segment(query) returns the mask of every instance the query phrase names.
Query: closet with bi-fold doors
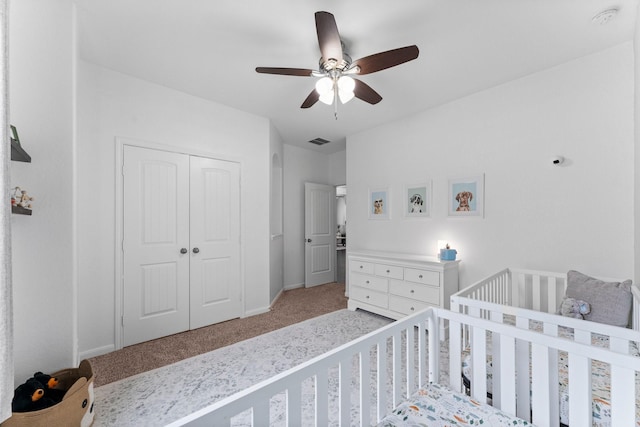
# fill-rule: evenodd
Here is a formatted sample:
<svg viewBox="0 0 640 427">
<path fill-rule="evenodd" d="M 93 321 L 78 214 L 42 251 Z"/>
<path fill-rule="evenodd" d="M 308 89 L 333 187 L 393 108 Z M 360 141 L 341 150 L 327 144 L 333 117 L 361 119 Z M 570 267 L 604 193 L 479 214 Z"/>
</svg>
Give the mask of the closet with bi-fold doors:
<svg viewBox="0 0 640 427">
<path fill-rule="evenodd" d="M 122 342 L 125 346 L 232 319 L 241 316 L 240 239 L 240 165 L 233 162 L 124 144 L 122 154 L 122 222 L 122 278 Z"/>
</svg>

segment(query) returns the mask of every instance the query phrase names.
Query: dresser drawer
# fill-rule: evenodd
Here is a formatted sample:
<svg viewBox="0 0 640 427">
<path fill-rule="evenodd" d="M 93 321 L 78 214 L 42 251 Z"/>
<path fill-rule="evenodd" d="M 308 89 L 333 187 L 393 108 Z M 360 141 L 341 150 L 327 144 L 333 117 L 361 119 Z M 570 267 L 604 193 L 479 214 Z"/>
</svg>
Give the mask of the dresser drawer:
<svg viewBox="0 0 640 427">
<path fill-rule="evenodd" d="M 349 267 L 350 271 L 363 273 L 368 274 L 374 274 L 374 264 L 372 263 L 362 261 L 358 260 L 352 260 L 350 261 L 350 265 Z"/>
<path fill-rule="evenodd" d="M 382 264 L 375 264 L 374 271 L 376 275 L 382 276 L 395 279 L 403 279 L 403 269 L 402 267 L 386 265 Z"/>
<path fill-rule="evenodd" d="M 350 285 L 362 287 L 375 290 L 386 293 L 388 290 L 388 279 L 380 277 L 374 276 L 364 275 L 356 273 L 351 273 L 350 278 Z"/>
<path fill-rule="evenodd" d="M 425 270 L 410 268 L 404 268 L 404 279 L 408 281 L 425 284 L 433 286 L 440 286 L 439 279 L 439 273 L 437 272 Z"/>
<path fill-rule="evenodd" d="M 350 298 L 369 304 L 384 308 L 388 308 L 388 294 L 379 292 L 372 290 L 355 286 L 350 288 Z"/>
<path fill-rule="evenodd" d="M 400 297 L 393 295 L 389 295 L 389 309 L 393 311 L 407 315 L 409 315 L 428 307 L 433 306 L 424 302 L 413 300 L 408 299 Z"/>
<path fill-rule="evenodd" d="M 392 294 L 416 300 L 438 306 L 440 305 L 440 288 L 428 286 L 416 283 L 395 281 L 392 281 L 389 285 L 389 292 Z"/>
</svg>

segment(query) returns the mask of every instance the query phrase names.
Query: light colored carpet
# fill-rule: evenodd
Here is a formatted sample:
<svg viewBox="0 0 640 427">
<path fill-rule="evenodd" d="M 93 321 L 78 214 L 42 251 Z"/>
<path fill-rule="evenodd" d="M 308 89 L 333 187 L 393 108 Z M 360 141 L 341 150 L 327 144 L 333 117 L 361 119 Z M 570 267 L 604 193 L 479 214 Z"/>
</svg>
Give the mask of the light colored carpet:
<svg viewBox="0 0 640 427">
<path fill-rule="evenodd" d="M 390 323 L 390 319 L 361 311 L 340 310 L 200 355 L 99 387 L 95 389 L 96 416 L 94 426 L 162 426 L 201 408 L 354 339 Z"/>
</svg>

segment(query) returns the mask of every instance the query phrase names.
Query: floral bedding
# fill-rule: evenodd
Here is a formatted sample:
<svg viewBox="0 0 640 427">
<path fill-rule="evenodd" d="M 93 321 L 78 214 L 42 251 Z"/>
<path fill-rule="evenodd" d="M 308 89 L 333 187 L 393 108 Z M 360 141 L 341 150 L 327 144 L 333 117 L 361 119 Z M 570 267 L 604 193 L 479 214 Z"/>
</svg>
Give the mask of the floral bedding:
<svg viewBox="0 0 640 427">
<path fill-rule="evenodd" d="M 599 361 L 592 361 L 592 427 L 612 427 L 611 418 L 611 407 L 609 401 L 611 391 L 610 372 L 609 365 Z M 560 422 L 565 425 L 569 425 L 568 367 L 568 356 L 566 352 L 559 352 L 558 357 L 559 372 Z M 640 427 L 640 375 L 636 371 L 636 426 Z M 490 339 L 487 345 L 488 358 L 487 363 L 487 391 L 492 392 L 492 364 L 490 352 Z M 609 348 L 609 341 L 608 337 L 592 333 L 592 346 Z M 471 361 L 468 349 L 463 359 L 463 364 L 462 368 L 463 374 L 467 379 L 471 379 Z M 568 338 L 572 337 L 572 330 L 564 328 L 559 329 L 559 335 Z M 640 352 L 636 344 L 632 343 L 630 347 L 630 354 L 640 358 Z M 532 326 L 533 330 L 541 330 L 541 326 L 534 322 Z"/>
<path fill-rule="evenodd" d="M 408 426 L 452 427 L 457 426 L 510 426 L 514 427 L 521 426 L 532 426 L 529 422 L 507 414 L 491 406 L 477 402 L 465 395 L 456 393 L 445 387 L 438 384 L 431 384 L 420 389 L 388 415 L 379 423 L 377 427 Z"/>
</svg>

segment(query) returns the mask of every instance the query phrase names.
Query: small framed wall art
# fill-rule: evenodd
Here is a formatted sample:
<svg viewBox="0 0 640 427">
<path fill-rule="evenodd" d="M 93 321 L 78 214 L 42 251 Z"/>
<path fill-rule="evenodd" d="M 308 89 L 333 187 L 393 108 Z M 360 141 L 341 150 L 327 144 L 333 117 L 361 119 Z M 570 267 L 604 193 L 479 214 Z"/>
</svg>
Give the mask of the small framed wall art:
<svg viewBox="0 0 640 427">
<path fill-rule="evenodd" d="M 404 216 L 410 218 L 423 218 L 430 217 L 432 196 L 432 188 L 431 181 L 426 181 L 428 182 L 418 184 L 406 185 L 404 188 L 404 201 L 403 199 L 404 207 Z"/>
<path fill-rule="evenodd" d="M 390 217 L 390 192 L 388 187 L 381 188 L 369 189 L 368 205 L 369 219 L 382 220 L 388 220 Z"/>
<path fill-rule="evenodd" d="M 484 217 L 484 174 L 449 179 L 448 202 L 448 216 L 477 216 Z"/>
</svg>

